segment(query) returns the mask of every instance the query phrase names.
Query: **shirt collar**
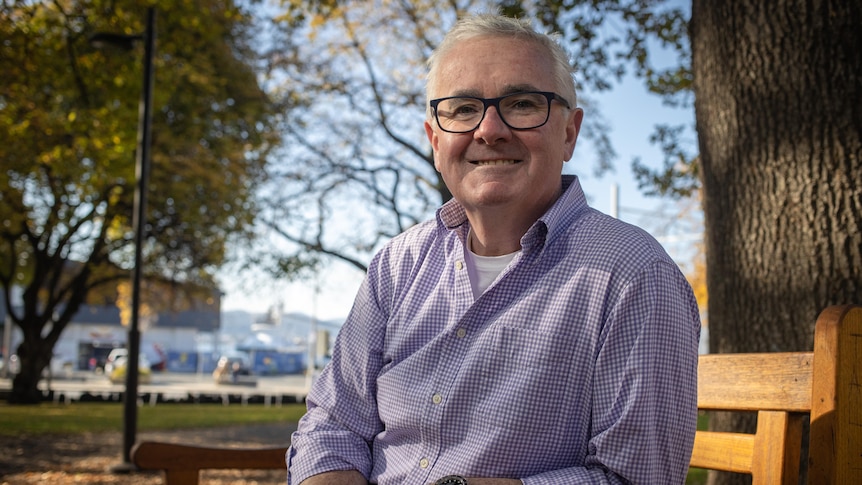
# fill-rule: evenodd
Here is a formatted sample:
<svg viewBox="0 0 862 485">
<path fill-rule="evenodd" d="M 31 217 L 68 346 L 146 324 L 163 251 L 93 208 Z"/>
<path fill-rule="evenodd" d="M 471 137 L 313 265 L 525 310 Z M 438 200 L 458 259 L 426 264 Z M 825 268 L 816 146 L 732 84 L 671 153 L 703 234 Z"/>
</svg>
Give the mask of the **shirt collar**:
<svg viewBox="0 0 862 485">
<path fill-rule="evenodd" d="M 530 249 L 538 246 L 540 247 L 564 231 L 570 224 L 583 210 L 589 208 L 577 177 L 573 175 L 563 175 L 561 178 L 562 194 L 546 213 L 537 220 L 521 239 L 522 249 Z M 469 225 L 464 207 L 456 200 L 452 199 L 442 206 L 437 212 L 437 218 L 438 224 L 447 229 L 456 231 L 463 243 L 466 239 Z"/>
</svg>

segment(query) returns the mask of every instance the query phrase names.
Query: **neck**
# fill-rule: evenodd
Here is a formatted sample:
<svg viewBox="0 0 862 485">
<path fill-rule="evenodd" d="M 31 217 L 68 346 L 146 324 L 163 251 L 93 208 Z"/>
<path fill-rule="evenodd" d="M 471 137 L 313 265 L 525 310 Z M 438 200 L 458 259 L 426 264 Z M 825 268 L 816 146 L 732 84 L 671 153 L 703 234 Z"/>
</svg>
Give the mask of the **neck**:
<svg viewBox="0 0 862 485">
<path fill-rule="evenodd" d="M 521 238 L 547 209 L 543 209 L 537 213 L 524 213 L 521 207 L 521 212 L 504 207 L 496 207 L 470 210 L 466 210 L 471 229 L 469 244 L 472 251 L 479 256 L 500 256 L 513 253 L 521 249 Z"/>
<path fill-rule="evenodd" d="M 466 214 L 471 226 L 470 249 L 479 256 L 501 256 L 521 250 L 520 240 L 529 229 L 554 203 L 560 196 L 563 190 L 559 190 L 556 194 L 544 203 L 535 205 L 532 209 L 524 206 L 521 200 L 502 205 L 464 207 Z"/>
<path fill-rule="evenodd" d="M 522 230 L 518 229 L 504 228 L 490 224 L 484 224 L 478 221 L 474 222 L 471 217 L 471 228 L 469 244 L 472 252 L 480 256 L 500 256 L 513 253 L 521 249 L 520 240 L 523 235 L 529 227 Z"/>
</svg>

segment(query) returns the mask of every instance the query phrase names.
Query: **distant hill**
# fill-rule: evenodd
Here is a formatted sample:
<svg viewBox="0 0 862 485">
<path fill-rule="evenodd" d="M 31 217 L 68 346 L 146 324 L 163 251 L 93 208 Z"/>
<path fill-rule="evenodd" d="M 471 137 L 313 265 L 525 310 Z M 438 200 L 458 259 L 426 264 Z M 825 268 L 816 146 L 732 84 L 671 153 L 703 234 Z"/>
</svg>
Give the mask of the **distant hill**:
<svg viewBox="0 0 862 485">
<path fill-rule="evenodd" d="M 264 328 L 268 332 L 287 341 L 291 341 L 296 338 L 306 339 L 311 331 L 313 320 L 311 316 L 303 313 L 288 313 L 281 316 L 279 324 L 267 324 L 268 317 L 266 312 L 254 313 L 242 310 L 222 311 L 220 333 L 223 337 L 229 337 L 239 341 L 253 332 L 252 327 L 258 324 L 263 324 L 259 328 Z M 334 336 L 343 324 L 343 318 L 334 320 L 317 320 L 317 326 L 319 330 L 328 330 Z"/>
</svg>

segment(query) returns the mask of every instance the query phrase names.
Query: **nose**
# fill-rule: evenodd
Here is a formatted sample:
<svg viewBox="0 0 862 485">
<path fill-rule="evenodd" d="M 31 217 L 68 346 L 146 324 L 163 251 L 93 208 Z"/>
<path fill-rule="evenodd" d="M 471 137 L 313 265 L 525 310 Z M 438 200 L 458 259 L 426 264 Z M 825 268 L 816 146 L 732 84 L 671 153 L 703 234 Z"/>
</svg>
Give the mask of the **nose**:
<svg viewBox="0 0 862 485">
<path fill-rule="evenodd" d="M 499 141 L 507 140 L 511 133 L 511 129 L 505 124 L 500 116 L 499 112 L 495 106 L 489 106 L 486 110 L 484 117 L 477 128 L 473 133 L 475 140 L 480 140 L 489 145 L 491 145 Z"/>
</svg>

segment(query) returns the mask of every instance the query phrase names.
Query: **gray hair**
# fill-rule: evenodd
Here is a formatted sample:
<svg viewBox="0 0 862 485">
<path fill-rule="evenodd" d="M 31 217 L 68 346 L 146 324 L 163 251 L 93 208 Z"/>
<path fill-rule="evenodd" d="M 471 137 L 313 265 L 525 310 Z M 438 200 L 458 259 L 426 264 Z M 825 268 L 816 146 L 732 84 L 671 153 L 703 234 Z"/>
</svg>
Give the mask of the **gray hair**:
<svg viewBox="0 0 862 485">
<path fill-rule="evenodd" d="M 429 58 L 427 62 L 426 97 L 430 98 L 432 91 L 436 85 L 440 61 L 454 46 L 464 41 L 480 37 L 505 37 L 523 40 L 534 43 L 546 51 L 554 63 L 554 78 L 556 89 L 561 90 L 559 94 L 567 99 L 573 107 L 577 106 L 577 95 L 573 75 L 573 68 L 567 53 L 560 43 L 558 34 L 546 34 L 537 32 L 525 20 L 511 18 L 499 15 L 484 14 L 466 17 L 458 21 L 445 37 Z"/>
</svg>

